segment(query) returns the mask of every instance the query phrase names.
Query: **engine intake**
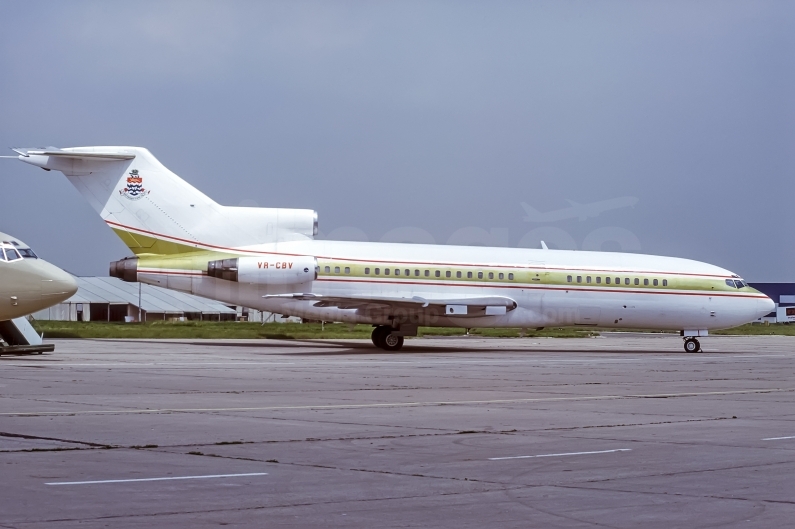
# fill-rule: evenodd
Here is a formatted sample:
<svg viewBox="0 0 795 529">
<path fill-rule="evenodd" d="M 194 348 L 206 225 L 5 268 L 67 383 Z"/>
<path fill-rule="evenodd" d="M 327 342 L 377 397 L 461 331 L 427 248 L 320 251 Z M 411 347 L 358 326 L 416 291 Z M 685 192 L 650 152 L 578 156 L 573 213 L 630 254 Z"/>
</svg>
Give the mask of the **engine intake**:
<svg viewBox="0 0 795 529">
<path fill-rule="evenodd" d="M 123 259 L 116 261 L 110 263 L 109 274 L 112 277 L 118 278 L 126 282 L 137 282 L 138 257 L 128 257 Z"/>
<path fill-rule="evenodd" d="M 207 275 L 218 279 L 236 282 L 272 285 L 284 285 L 305 283 L 317 279 L 317 263 L 316 258 L 309 256 L 287 256 L 273 255 L 260 257 L 244 257 L 210 261 L 207 267 Z"/>
<path fill-rule="evenodd" d="M 238 280 L 238 258 L 233 258 L 231 259 L 217 260 L 208 262 L 208 268 L 207 272 L 208 276 L 214 277 L 220 279 L 237 282 Z"/>
</svg>

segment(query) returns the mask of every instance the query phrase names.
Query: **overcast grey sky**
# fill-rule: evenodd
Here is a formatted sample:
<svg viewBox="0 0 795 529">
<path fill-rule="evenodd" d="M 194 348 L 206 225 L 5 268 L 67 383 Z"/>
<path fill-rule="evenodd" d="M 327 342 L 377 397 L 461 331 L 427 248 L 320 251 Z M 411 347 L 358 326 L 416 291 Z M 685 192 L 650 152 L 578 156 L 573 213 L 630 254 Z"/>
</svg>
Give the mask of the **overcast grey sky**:
<svg viewBox="0 0 795 529">
<path fill-rule="evenodd" d="M 795 2 L 662 2 L 197 2 L 25 2 L 0 1 L 0 146 L 134 145 L 147 147 L 168 167 L 222 204 L 312 208 L 318 211 L 325 235 L 402 239 L 422 236 L 440 242 L 472 240 L 487 231 L 496 244 L 533 246 L 539 238 L 571 240 L 578 250 L 601 244 L 606 251 L 638 245 L 643 253 L 679 256 L 710 262 L 734 270 L 752 281 L 795 281 L 792 205 L 795 187 Z M 0 160 L 0 230 L 20 236 L 45 258 L 77 274 L 107 275 L 107 263 L 130 253 L 60 173 L 49 173 L 13 160 Z M 638 203 L 582 220 L 573 218 L 544 223 L 525 222 L 521 201 L 542 212 L 622 197 L 637 197 Z"/>
</svg>

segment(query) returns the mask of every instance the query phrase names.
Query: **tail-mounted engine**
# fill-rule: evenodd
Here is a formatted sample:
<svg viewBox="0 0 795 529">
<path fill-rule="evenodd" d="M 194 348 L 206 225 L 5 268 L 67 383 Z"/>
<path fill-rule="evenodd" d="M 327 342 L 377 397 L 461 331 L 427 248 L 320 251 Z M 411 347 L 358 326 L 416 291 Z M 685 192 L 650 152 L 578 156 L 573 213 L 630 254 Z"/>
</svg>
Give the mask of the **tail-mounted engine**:
<svg viewBox="0 0 795 529">
<path fill-rule="evenodd" d="M 137 282 L 138 257 L 128 257 L 123 259 L 116 261 L 110 263 L 109 276 L 121 279 L 126 282 Z"/>
<path fill-rule="evenodd" d="M 317 279 L 317 259 L 310 256 L 287 256 L 273 255 L 261 257 L 242 257 L 212 261 L 208 262 L 207 275 L 211 277 L 234 282 L 273 285 L 284 285 L 305 283 Z"/>
</svg>

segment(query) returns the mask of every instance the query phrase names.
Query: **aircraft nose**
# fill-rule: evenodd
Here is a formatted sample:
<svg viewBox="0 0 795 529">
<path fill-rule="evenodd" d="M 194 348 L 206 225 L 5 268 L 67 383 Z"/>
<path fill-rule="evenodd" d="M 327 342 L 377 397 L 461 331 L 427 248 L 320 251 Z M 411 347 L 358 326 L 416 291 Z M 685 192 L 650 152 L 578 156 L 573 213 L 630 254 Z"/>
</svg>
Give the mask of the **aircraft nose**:
<svg viewBox="0 0 795 529">
<path fill-rule="evenodd" d="M 60 269 L 53 265 L 46 263 L 44 277 L 41 282 L 41 296 L 54 304 L 66 300 L 77 292 L 78 286 L 74 277 L 70 274 Z"/>
<path fill-rule="evenodd" d="M 771 298 L 766 296 L 764 299 L 758 299 L 757 304 L 760 315 L 759 317 L 763 317 L 775 311 L 776 307 L 775 302 Z"/>
</svg>

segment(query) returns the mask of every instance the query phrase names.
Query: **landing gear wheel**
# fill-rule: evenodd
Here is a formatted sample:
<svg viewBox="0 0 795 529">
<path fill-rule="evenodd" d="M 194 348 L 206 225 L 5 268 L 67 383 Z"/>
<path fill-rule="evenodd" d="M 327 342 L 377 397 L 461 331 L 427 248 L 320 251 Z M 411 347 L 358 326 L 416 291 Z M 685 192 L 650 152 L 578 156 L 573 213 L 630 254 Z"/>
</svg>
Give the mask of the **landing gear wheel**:
<svg viewBox="0 0 795 529">
<path fill-rule="evenodd" d="M 397 351 L 401 349 L 404 343 L 404 336 L 399 336 L 389 333 L 384 337 L 382 349 L 389 351 Z"/>
<path fill-rule="evenodd" d="M 372 343 L 377 347 L 383 349 L 385 348 L 385 339 L 391 330 L 387 327 L 383 326 L 375 327 L 371 335 Z"/>
<path fill-rule="evenodd" d="M 687 353 L 696 353 L 701 351 L 700 342 L 695 338 L 687 338 L 684 342 L 684 348 Z"/>
</svg>

